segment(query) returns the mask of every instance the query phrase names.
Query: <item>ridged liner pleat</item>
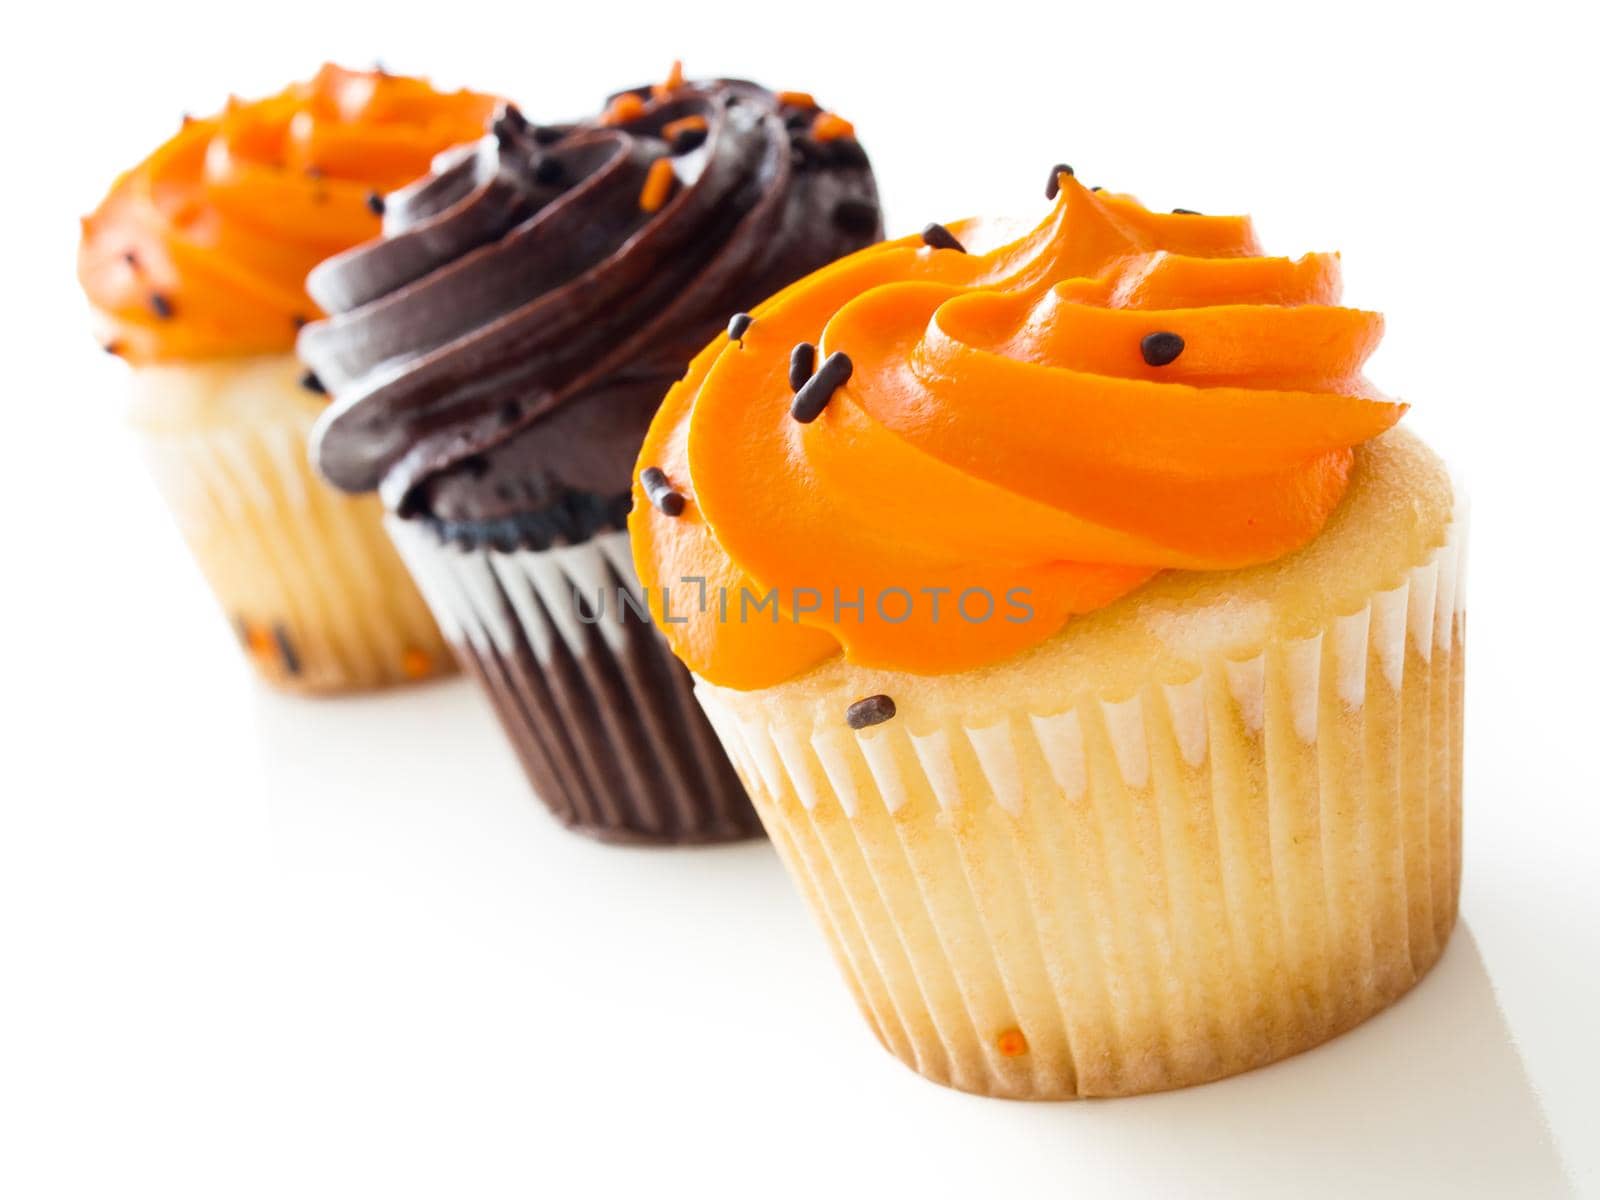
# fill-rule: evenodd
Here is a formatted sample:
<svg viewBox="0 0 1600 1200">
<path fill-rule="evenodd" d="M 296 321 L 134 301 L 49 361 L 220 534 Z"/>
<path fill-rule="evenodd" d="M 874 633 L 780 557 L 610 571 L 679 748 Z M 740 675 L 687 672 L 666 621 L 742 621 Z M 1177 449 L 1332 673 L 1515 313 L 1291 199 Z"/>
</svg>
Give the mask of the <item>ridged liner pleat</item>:
<svg viewBox="0 0 1600 1200">
<path fill-rule="evenodd" d="M 1455 920 L 1461 866 L 1461 742 L 1465 620 L 1463 512 L 1450 527 L 1446 543 L 1398 586 L 1304 640 L 1271 644 L 1244 661 L 1208 658 L 1190 680 L 1047 712 L 1016 711 L 979 728 L 956 723 L 914 732 L 897 720 L 856 734 L 842 725 L 812 733 L 782 726 L 757 694 L 700 686 L 696 692 L 749 788 L 776 848 L 806 895 L 875 1034 L 901 1060 L 935 1081 L 988 1095 L 1028 1098 L 1123 1095 L 1199 1083 L 1250 1069 L 1311 1047 L 1371 1016 L 1409 989 L 1437 960 Z"/>
<path fill-rule="evenodd" d="M 452 658 L 432 617 L 382 528 L 382 509 L 376 498 L 340 494 L 315 476 L 305 449 L 314 413 L 288 403 L 278 423 L 253 419 L 186 429 L 142 428 L 136 432 L 156 482 L 217 597 L 235 623 L 259 672 L 273 684 L 298 690 L 324 692 L 378 687 L 453 670 Z"/>
<path fill-rule="evenodd" d="M 458 656 L 483 686 L 537 793 L 563 824 L 606 840 L 671 843 L 724 841 L 760 835 L 760 821 L 693 696 L 692 680 L 653 628 L 620 602 L 624 589 L 643 607 L 625 532 L 603 534 L 584 543 L 541 551 L 472 549 L 442 543 L 430 528 L 391 516 L 388 528 Z"/>
</svg>

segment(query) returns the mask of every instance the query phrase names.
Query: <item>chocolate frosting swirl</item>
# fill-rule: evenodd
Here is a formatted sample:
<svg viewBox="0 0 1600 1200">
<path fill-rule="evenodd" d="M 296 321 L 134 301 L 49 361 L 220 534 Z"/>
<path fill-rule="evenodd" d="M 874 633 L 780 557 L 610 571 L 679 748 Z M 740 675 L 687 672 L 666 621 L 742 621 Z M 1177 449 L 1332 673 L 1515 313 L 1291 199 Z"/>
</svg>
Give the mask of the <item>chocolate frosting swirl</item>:
<svg viewBox="0 0 1600 1200">
<path fill-rule="evenodd" d="M 382 238 L 330 259 L 312 273 L 308 288 L 330 317 L 301 331 L 299 353 L 335 400 L 313 435 L 313 459 L 330 482 L 351 492 L 378 489 L 392 511 L 433 518 L 448 537 L 538 544 L 617 526 L 626 509 L 633 459 L 658 402 L 692 357 L 735 313 L 815 269 L 882 236 L 871 165 L 854 139 L 807 137 L 818 115 L 808 97 L 779 96 L 743 80 L 717 80 L 618 94 L 640 102 L 611 106 L 604 117 L 570 126 L 534 126 L 508 106 L 483 140 L 440 156 L 431 175 L 388 197 Z M 646 200 L 653 166 L 657 193 L 666 160 L 672 184 L 658 207 Z"/>
</svg>

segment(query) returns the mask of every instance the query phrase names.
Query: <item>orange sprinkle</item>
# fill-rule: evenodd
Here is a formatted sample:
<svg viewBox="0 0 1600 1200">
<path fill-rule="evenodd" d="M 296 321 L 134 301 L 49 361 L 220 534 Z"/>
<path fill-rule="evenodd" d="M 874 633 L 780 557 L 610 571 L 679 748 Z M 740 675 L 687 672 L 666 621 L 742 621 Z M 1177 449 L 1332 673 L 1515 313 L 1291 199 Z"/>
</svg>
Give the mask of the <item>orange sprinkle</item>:
<svg viewBox="0 0 1600 1200">
<path fill-rule="evenodd" d="M 654 213 L 663 206 L 671 193 L 676 178 L 670 161 L 665 158 L 659 158 L 650 167 L 639 198 L 640 209 L 647 213 Z"/>
<path fill-rule="evenodd" d="M 644 111 L 644 102 L 636 93 L 621 93 L 614 98 L 600 117 L 600 123 L 606 125 L 616 125 L 638 118 Z"/>
<path fill-rule="evenodd" d="M 997 1047 L 1002 1056 L 1009 1058 L 1020 1057 L 1028 1052 L 1028 1043 L 1020 1029 L 1012 1028 L 1006 1030 L 999 1035 L 996 1042 Z"/>
<path fill-rule="evenodd" d="M 665 140 L 670 141 L 674 140 L 680 133 L 690 131 L 702 131 L 708 129 L 708 123 L 705 117 L 694 115 L 690 115 L 668 123 L 662 127 L 662 134 Z"/>
<path fill-rule="evenodd" d="M 776 97 L 780 105 L 785 105 L 797 107 L 814 109 L 819 107 L 811 93 L 802 91 L 780 91 Z"/>
<path fill-rule="evenodd" d="M 433 661 L 431 656 L 424 651 L 414 647 L 410 647 L 403 652 L 401 660 L 401 667 L 404 674 L 411 679 L 420 679 L 430 674 L 433 668 Z"/>
<path fill-rule="evenodd" d="M 278 647 L 269 629 L 248 623 L 245 627 L 245 642 L 250 654 L 261 659 L 277 657 Z"/>
<path fill-rule="evenodd" d="M 855 127 L 848 121 L 832 112 L 823 112 L 818 114 L 811 126 L 811 135 L 814 140 L 821 142 L 855 137 Z"/>
<path fill-rule="evenodd" d="M 652 95 L 659 98 L 668 95 L 682 86 L 684 82 L 683 66 L 681 60 L 674 60 L 672 64 L 666 79 L 661 83 L 652 86 Z"/>
</svg>

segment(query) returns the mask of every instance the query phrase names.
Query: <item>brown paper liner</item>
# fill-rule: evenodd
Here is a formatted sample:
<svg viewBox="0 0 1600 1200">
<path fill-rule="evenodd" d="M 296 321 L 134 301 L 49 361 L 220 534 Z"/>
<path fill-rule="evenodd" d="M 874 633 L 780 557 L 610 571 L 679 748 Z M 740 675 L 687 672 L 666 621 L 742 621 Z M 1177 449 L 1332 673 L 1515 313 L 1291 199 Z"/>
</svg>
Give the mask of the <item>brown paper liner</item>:
<svg viewBox="0 0 1600 1200">
<path fill-rule="evenodd" d="M 1315 1046 L 1394 1002 L 1435 963 L 1455 922 L 1461 863 L 1461 752 L 1465 611 L 1458 583 L 1462 532 L 1453 525 L 1448 542 L 1405 580 L 1310 638 L 1266 644 L 1251 658 L 1208 658 L 1193 679 L 1173 686 L 1152 682 L 1130 695 L 1064 698 L 1062 708 L 1015 709 L 976 728 L 954 721 L 919 729 L 899 719 L 861 732 L 803 723 L 764 695 L 699 685 L 697 693 L 748 786 L 773 842 L 808 899 L 868 1022 L 888 1050 L 928 1078 L 966 1091 L 1018 1099 L 1114 1096 L 1185 1086 L 1244 1071 Z"/>
<path fill-rule="evenodd" d="M 307 437 L 326 402 L 297 384 L 301 369 L 291 355 L 268 358 L 137 369 L 130 421 L 159 488 L 178 521 L 181 531 L 259 674 L 277 687 L 316 693 L 375 688 L 451 672 L 455 666 L 433 620 L 382 528 L 381 506 L 375 497 L 340 494 L 316 476 L 307 457 Z"/>
<path fill-rule="evenodd" d="M 442 543 L 433 531 L 412 521 L 390 517 L 389 529 L 461 660 L 483 685 L 535 791 L 564 825 L 607 841 L 668 844 L 729 841 L 761 835 L 761 826 L 743 788 L 694 699 L 692 680 L 651 626 L 621 604 L 619 588 L 639 596 L 625 533 L 607 533 L 577 545 L 538 551 L 467 550 Z M 574 594 L 584 596 L 587 607 L 579 609 Z M 592 598 L 604 595 L 599 613 Z"/>
</svg>

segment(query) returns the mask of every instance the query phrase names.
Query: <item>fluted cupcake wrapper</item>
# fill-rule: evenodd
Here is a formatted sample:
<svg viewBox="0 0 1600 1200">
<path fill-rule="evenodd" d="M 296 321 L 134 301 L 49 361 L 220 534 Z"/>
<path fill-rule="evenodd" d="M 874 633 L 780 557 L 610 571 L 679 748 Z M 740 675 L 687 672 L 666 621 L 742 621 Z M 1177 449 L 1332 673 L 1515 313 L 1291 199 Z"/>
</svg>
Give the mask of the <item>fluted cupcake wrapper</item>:
<svg viewBox="0 0 1600 1200">
<path fill-rule="evenodd" d="M 311 692 L 372 688 L 453 671 L 449 649 L 382 527 L 382 507 L 375 497 L 340 494 L 316 476 L 307 456 L 307 436 L 324 404 L 295 383 L 300 370 L 291 355 L 267 359 L 139 369 L 130 422 L 158 487 L 257 671 L 274 685 Z"/>
<path fill-rule="evenodd" d="M 867 1019 L 885 1047 L 928 1078 L 969 1091 L 1024 1099 L 1120 1095 L 1194 1084 L 1246 1070 L 1313 1046 L 1389 1005 L 1436 962 L 1455 920 L 1461 864 L 1461 735 L 1465 619 L 1460 520 L 1444 546 L 1396 587 L 1307 639 L 1270 644 L 1244 660 L 1209 658 L 1189 681 L 1079 701 L 1056 711 L 1014 711 L 984 725 L 909 728 L 901 719 L 859 732 L 788 728 L 761 696 L 699 684 L 697 693 L 749 787 L 773 842 L 810 902 Z"/>
<path fill-rule="evenodd" d="M 676 843 L 724 841 L 760 835 L 760 823 L 738 778 L 693 697 L 692 680 L 647 620 L 625 532 L 606 533 L 582 543 L 543 550 L 466 549 L 441 542 L 431 528 L 391 516 L 390 531 L 462 661 L 482 682 L 536 792 L 561 822 L 609 841 Z"/>
</svg>

